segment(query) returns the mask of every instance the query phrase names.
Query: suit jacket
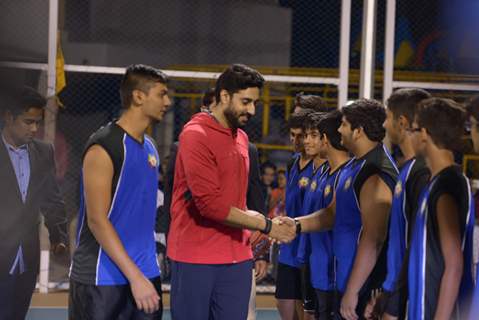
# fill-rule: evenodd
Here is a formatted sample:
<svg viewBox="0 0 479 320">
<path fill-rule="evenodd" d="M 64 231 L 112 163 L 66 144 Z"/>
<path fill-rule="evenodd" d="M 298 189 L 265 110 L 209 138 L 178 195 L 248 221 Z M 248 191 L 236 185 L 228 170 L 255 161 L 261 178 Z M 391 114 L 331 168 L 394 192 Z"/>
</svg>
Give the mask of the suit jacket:
<svg viewBox="0 0 479 320">
<path fill-rule="evenodd" d="M 38 272 L 40 247 L 39 242 L 39 232 L 40 212 L 45 215 L 45 223 L 49 232 L 49 238 L 52 243 L 67 242 L 67 223 L 65 207 L 55 176 L 55 166 L 53 148 L 50 144 L 35 140 L 28 144 L 28 150 L 30 162 L 30 178 L 25 203 L 22 200 L 17 180 L 8 152 L 4 143 L 0 139 L 0 266 L 0 276 L 5 276 L 13 265 L 19 247 L 22 247 L 25 271 L 30 272 Z"/>
</svg>

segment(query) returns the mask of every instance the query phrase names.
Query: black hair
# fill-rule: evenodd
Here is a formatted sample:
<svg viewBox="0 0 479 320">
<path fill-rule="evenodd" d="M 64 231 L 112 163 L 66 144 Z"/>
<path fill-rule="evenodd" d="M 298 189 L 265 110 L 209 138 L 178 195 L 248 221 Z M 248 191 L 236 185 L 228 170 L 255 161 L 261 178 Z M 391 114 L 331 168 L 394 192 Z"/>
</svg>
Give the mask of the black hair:
<svg viewBox="0 0 479 320">
<path fill-rule="evenodd" d="M 305 120 L 303 124 L 303 129 L 306 130 L 318 130 L 319 132 L 319 123 L 322 117 L 325 113 L 321 112 L 311 112 L 306 115 Z M 304 109 L 307 110 L 311 110 L 309 109 Z"/>
<path fill-rule="evenodd" d="M 222 90 L 226 90 L 231 96 L 239 91 L 254 87 L 262 89 L 265 80 L 261 74 L 257 71 L 245 65 L 241 64 L 233 64 L 224 71 L 219 77 L 216 82 L 215 95 L 217 103 L 221 102 L 220 101 L 220 95 Z"/>
<path fill-rule="evenodd" d="M 333 148 L 339 150 L 344 151 L 348 151 L 341 143 L 341 135 L 338 130 L 341 124 L 342 120 L 342 113 L 338 110 L 333 110 L 333 111 L 323 114 L 319 122 L 318 126 L 318 130 L 322 136 L 325 134 Z"/>
<path fill-rule="evenodd" d="M 3 92 L 1 96 L 3 101 L 2 105 L 4 110 L 7 110 L 15 117 L 27 111 L 31 108 L 45 109 L 47 103 L 47 99 L 36 90 L 34 88 L 26 86 L 21 87 L 11 88 L 11 92 Z"/>
<path fill-rule="evenodd" d="M 292 114 L 291 114 L 289 119 L 288 122 L 288 128 L 291 129 L 295 129 L 299 128 L 304 129 L 305 123 L 307 118 L 309 114 L 313 113 L 313 110 L 309 109 L 304 109 L 300 111 Z"/>
<path fill-rule="evenodd" d="M 207 107 L 208 107 L 214 102 L 215 98 L 215 88 L 210 88 L 204 92 L 202 100 L 202 106 Z"/>
<path fill-rule="evenodd" d="M 120 88 L 120 93 L 121 97 L 122 105 L 125 109 L 129 108 L 132 102 L 132 94 L 134 90 L 139 90 L 147 94 L 153 85 L 157 83 L 167 84 L 168 78 L 165 73 L 160 70 L 153 67 L 141 64 L 137 64 L 128 66 L 126 71 L 121 81 Z"/>
<path fill-rule="evenodd" d="M 383 140 L 385 136 L 385 130 L 382 125 L 386 118 L 385 108 L 383 106 L 379 101 L 371 99 L 358 99 L 352 103 L 343 107 L 341 110 L 342 114 L 351 125 L 352 130 L 362 127 L 369 140 L 379 142 Z"/>
<path fill-rule="evenodd" d="M 462 143 L 462 139 L 466 117 L 465 109 L 455 102 L 453 100 L 441 98 L 431 98 L 421 102 L 415 119 L 419 128 L 424 128 L 431 137 L 433 141 L 437 146 L 453 151 L 461 151 L 463 146 Z"/>
<path fill-rule="evenodd" d="M 479 122 L 479 95 L 475 95 L 477 96 L 473 96 L 465 105 L 467 113 L 467 116 L 470 117 L 472 116 L 475 120 Z"/>
<path fill-rule="evenodd" d="M 269 161 L 265 161 L 267 162 L 262 163 L 260 169 L 261 174 L 263 175 L 264 174 L 266 169 L 269 168 L 273 169 L 276 173 L 277 168 L 275 164 Z"/>
<path fill-rule="evenodd" d="M 327 110 L 327 106 L 323 98 L 317 95 L 307 95 L 302 92 L 295 96 L 295 100 L 294 103 L 295 107 L 299 107 L 302 109 L 310 109 L 314 111 L 315 112 L 323 112 Z"/>
<path fill-rule="evenodd" d="M 415 111 L 420 101 L 431 98 L 431 94 L 423 89 L 415 88 L 405 88 L 394 91 L 388 99 L 386 104 L 388 109 L 393 113 L 394 118 L 398 118 L 403 115 L 411 124 L 414 120 Z"/>
</svg>

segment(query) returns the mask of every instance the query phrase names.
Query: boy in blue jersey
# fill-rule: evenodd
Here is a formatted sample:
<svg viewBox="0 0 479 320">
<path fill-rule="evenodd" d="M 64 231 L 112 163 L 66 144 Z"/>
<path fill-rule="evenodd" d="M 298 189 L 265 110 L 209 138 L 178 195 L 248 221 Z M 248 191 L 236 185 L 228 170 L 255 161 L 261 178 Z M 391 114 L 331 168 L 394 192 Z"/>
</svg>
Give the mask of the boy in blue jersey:
<svg viewBox="0 0 479 320">
<path fill-rule="evenodd" d="M 302 263 L 301 272 L 301 283 L 303 302 L 304 320 L 312 319 L 318 317 L 317 301 L 315 291 L 311 284 L 310 277 L 311 279 L 311 272 L 309 262 L 309 257 L 311 253 L 311 248 L 309 239 L 309 235 L 306 234 L 301 236 L 297 254 L 297 258 L 300 263 Z M 320 96 L 316 95 L 305 94 L 302 92 L 296 95 L 294 112 L 297 113 L 305 110 L 309 110 L 315 113 L 321 113 L 329 110 L 324 100 Z M 318 172 L 322 173 L 325 167 L 325 160 L 317 157 L 315 167 Z M 304 130 L 304 123 L 303 125 L 303 132 Z"/>
<path fill-rule="evenodd" d="M 467 120 L 469 127 L 471 138 L 473 144 L 474 152 L 479 154 L 479 96 L 476 96 L 469 100 L 466 106 L 467 114 Z M 468 320 L 475 320 L 479 314 L 479 286 L 477 285 L 479 277 L 479 268 L 477 268 L 475 292 L 474 293 L 470 314 Z"/>
<path fill-rule="evenodd" d="M 312 158 L 305 153 L 303 141 L 304 139 L 303 125 L 307 115 L 313 111 L 310 110 L 303 110 L 291 115 L 289 120 L 290 134 L 290 139 L 296 152 L 289 166 L 286 174 L 287 178 L 285 205 L 287 215 L 294 217 L 294 213 L 300 215 L 303 202 L 304 194 L 308 187 L 313 170 L 313 163 Z M 303 312 L 302 299 L 303 301 L 301 274 L 301 264 L 297 257 L 299 242 L 299 237 L 290 243 L 280 245 L 280 250 L 278 260 L 278 265 L 275 296 L 277 300 L 277 304 L 280 315 L 283 320 L 291 320 L 298 319 L 299 314 Z"/>
<path fill-rule="evenodd" d="M 385 269 L 385 253 L 384 246 L 387 236 L 387 227 L 393 192 L 398 172 L 389 154 L 381 142 L 385 134 L 382 124 L 386 117 L 384 108 L 378 101 L 367 99 L 360 99 L 342 108 L 342 123 L 338 130 L 341 135 L 341 144 L 356 157 L 341 170 L 335 194 L 336 198 L 328 207 L 308 216 L 291 220 L 283 217 L 284 223 L 296 224 L 297 232 L 305 232 L 333 230 L 333 251 L 337 260 L 336 277 L 336 287 L 342 297 L 339 312 L 342 317 L 349 320 L 363 318 L 363 312 L 372 291 L 380 287 L 384 279 Z"/>
<path fill-rule="evenodd" d="M 399 279 L 408 247 L 412 227 L 419 194 L 429 178 L 429 172 L 423 159 L 416 158 L 410 136 L 407 131 L 414 120 L 414 115 L 419 102 L 430 97 L 429 93 L 421 89 L 399 89 L 390 96 L 387 102 L 386 119 L 383 125 L 386 130 L 386 134 L 391 144 L 398 145 L 404 157 L 404 162 L 401 167 L 393 198 L 389 229 L 389 234 L 387 254 L 387 275 L 382 287 L 384 292 L 371 301 L 369 310 L 366 310 L 366 318 L 382 316 L 382 319 L 405 319 L 405 305 L 407 296 L 405 279 Z"/>
<path fill-rule="evenodd" d="M 415 153 L 424 157 L 432 175 L 420 196 L 409 252 L 408 285 L 408 319 L 464 319 L 468 310 L 473 289 L 472 254 L 474 218 L 473 201 L 468 179 L 462 174 L 460 167 L 455 164 L 453 151 L 460 150 L 466 117 L 463 108 L 450 99 L 431 98 L 422 102 L 417 110 L 414 122 L 410 129 Z"/>
<path fill-rule="evenodd" d="M 319 152 L 319 133 L 316 126 L 320 119 L 323 113 L 319 112 L 315 112 L 307 115 L 303 124 L 304 136 L 304 147 L 306 155 L 313 159 L 313 171 L 310 179 L 310 183 L 305 192 L 302 207 L 303 210 L 301 215 L 306 215 L 312 212 L 310 209 L 313 204 L 316 203 L 315 193 L 319 178 L 321 177 L 327 166 L 325 159 L 320 157 Z M 311 316 L 315 315 L 317 319 L 319 313 L 315 290 L 311 282 L 311 275 L 312 271 L 310 267 L 310 258 L 312 253 L 311 234 L 302 234 L 299 239 L 299 243 L 297 253 L 297 259 L 302 265 L 301 269 L 302 277 L 301 279 L 304 304 L 304 312 Z"/>
<path fill-rule="evenodd" d="M 471 139 L 473 143 L 474 152 L 479 154 L 479 99 L 479 95 L 472 97 L 466 104 L 468 130 L 470 131 Z"/>
<path fill-rule="evenodd" d="M 327 159 L 311 179 L 310 187 L 305 196 L 303 207 L 303 211 L 305 215 L 313 213 L 323 208 L 328 207 L 333 200 L 338 176 L 342 168 L 350 159 L 346 149 L 340 144 L 341 136 L 337 130 L 341 124 L 342 114 L 337 110 L 322 115 L 315 113 L 310 115 L 306 124 L 304 145 L 307 153 L 315 156 L 315 160 Z M 309 262 L 311 273 L 309 280 L 316 292 L 317 298 L 317 308 L 320 320 L 332 319 L 334 296 L 334 261 L 332 249 L 332 231 L 314 232 L 309 234 L 311 253 L 309 257 Z"/>
<path fill-rule="evenodd" d="M 120 91 L 124 112 L 118 120 L 101 128 L 91 136 L 86 146 L 83 157 L 81 205 L 77 238 L 77 245 L 73 258 L 70 276 L 69 319 L 161 319 L 162 312 L 160 272 L 156 257 L 154 234 L 156 214 L 156 194 L 158 175 L 159 158 L 154 141 L 144 133 L 151 124 L 162 119 L 170 103 L 168 92 L 166 75 L 159 70 L 145 65 L 133 65 L 128 67 L 120 85 Z"/>
</svg>

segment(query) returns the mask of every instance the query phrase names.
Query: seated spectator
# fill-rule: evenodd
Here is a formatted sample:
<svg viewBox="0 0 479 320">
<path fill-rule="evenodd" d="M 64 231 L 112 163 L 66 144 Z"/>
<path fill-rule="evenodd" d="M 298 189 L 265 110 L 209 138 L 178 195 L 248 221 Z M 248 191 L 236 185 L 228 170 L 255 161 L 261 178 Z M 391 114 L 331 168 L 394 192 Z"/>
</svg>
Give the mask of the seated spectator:
<svg viewBox="0 0 479 320">
<path fill-rule="evenodd" d="M 276 169 L 277 171 L 276 165 L 269 161 L 267 161 L 262 164 L 260 169 L 261 171 L 261 177 L 263 197 L 265 200 L 265 206 L 268 212 L 270 208 L 269 204 L 274 181 L 276 176 Z"/>
<path fill-rule="evenodd" d="M 270 217 L 283 216 L 285 215 L 285 203 L 286 177 L 286 172 L 283 168 L 277 171 L 277 179 L 278 187 L 272 190 L 269 205 L 270 210 L 269 213 Z"/>
</svg>

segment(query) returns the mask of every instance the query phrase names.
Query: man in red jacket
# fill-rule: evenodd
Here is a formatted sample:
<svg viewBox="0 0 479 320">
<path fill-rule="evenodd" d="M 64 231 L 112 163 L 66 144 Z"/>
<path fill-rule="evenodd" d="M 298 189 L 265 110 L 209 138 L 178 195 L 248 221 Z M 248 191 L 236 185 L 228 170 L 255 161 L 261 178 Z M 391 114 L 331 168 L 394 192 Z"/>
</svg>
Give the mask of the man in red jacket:
<svg viewBox="0 0 479 320">
<path fill-rule="evenodd" d="M 180 320 L 215 319 L 241 320 L 246 319 L 251 285 L 252 254 L 249 242 L 250 230 L 260 230 L 274 238 L 284 242 L 291 241 L 295 234 L 295 228 L 290 226 L 274 224 L 260 213 L 246 210 L 246 199 L 249 167 L 248 146 L 248 136 L 240 129 L 254 114 L 264 80 L 260 73 L 244 65 L 235 64 L 226 69 L 217 80 L 215 91 L 217 105 L 211 114 L 203 113 L 196 114 L 185 126 L 181 134 L 176 164 L 171 211 L 171 222 L 168 240 L 168 255 L 172 261 L 171 300 L 172 318 Z"/>
</svg>

